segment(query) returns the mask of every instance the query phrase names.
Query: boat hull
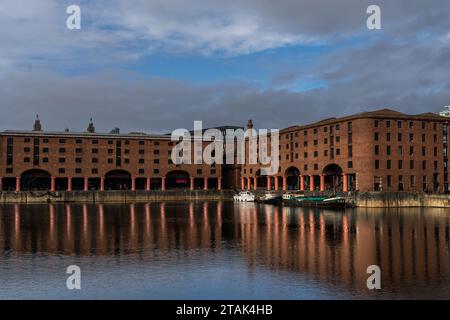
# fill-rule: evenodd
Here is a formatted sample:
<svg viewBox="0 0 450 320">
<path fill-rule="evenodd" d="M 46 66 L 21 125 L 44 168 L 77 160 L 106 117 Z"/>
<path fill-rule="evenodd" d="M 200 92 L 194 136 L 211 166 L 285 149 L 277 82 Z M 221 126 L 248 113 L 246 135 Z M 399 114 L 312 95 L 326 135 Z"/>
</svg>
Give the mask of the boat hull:
<svg viewBox="0 0 450 320">
<path fill-rule="evenodd" d="M 349 207 L 349 204 L 343 199 L 336 200 L 330 201 L 325 201 L 303 200 L 297 200 L 291 199 L 293 200 L 283 200 L 283 205 L 289 206 L 306 207 L 332 208 L 341 209 L 348 207 Z"/>
</svg>

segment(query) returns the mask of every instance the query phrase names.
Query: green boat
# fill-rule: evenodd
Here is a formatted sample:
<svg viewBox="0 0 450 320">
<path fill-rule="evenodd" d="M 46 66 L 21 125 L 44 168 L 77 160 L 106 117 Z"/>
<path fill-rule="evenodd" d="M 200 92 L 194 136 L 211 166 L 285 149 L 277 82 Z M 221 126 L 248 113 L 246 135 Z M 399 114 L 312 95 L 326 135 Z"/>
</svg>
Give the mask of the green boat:
<svg viewBox="0 0 450 320">
<path fill-rule="evenodd" d="M 345 198 L 337 196 L 307 196 L 300 194 L 301 195 L 293 194 L 284 194 L 283 197 L 283 205 L 292 206 L 315 207 L 338 208 L 344 208 L 350 206 L 346 203 Z"/>
</svg>

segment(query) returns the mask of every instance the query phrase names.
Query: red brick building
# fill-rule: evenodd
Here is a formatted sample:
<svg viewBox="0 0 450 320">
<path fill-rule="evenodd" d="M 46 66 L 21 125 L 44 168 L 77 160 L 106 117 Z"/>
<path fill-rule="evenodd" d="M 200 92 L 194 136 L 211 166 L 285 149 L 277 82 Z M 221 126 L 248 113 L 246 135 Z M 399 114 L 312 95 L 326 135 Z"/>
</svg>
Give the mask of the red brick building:
<svg viewBox="0 0 450 320">
<path fill-rule="evenodd" d="M 415 191 L 448 192 L 448 118 L 431 113 L 416 115 L 408 115 L 387 109 L 377 111 L 361 113 L 341 118 L 331 118 L 315 123 L 302 126 L 295 126 L 280 130 L 279 160 L 280 165 L 278 174 L 270 177 L 260 175 L 259 165 L 243 165 L 241 171 L 241 188 L 251 189 L 255 188 L 308 190 L 358 191 Z"/>
<path fill-rule="evenodd" d="M 39 189 L 60 190 L 148 190 L 156 189 L 163 190 L 175 188 L 194 189 L 222 189 L 222 167 L 218 165 L 197 164 L 193 165 L 174 165 L 171 160 L 171 150 L 175 144 L 169 135 L 126 134 L 112 133 L 107 134 L 96 133 L 91 120 L 87 132 L 56 132 L 42 131 L 39 119 L 37 117 L 33 131 L 5 131 L 0 134 L 0 190 L 35 190 Z"/>
</svg>

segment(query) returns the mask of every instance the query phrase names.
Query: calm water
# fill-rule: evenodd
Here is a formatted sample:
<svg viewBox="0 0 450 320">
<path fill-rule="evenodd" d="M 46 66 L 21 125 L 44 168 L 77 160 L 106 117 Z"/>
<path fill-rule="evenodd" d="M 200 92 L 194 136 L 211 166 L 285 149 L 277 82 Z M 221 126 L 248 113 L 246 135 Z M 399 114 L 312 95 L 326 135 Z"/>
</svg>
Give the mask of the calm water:
<svg viewBox="0 0 450 320">
<path fill-rule="evenodd" d="M 125 205 L 16 205 L 0 206 L 0 298 L 113 299 L 323 299 L 362 298 L 366 299 L 419 298 L 450 298 L 449 231 L 450 211 L 442 209 L 402 209 L 398 210 L 352 209 L 343 212 L 296 208 L 285 208 L 266 205 L 223 203 L 169 203 L 160 203 Z M 380 265 L 382 272 L 382 289 L 377 291 L 368 290 L 366 268 L 373 264 Z M 77 264 L 81 269 L 81 290 L 66 290 L 66 267 Z"/>
</svg>

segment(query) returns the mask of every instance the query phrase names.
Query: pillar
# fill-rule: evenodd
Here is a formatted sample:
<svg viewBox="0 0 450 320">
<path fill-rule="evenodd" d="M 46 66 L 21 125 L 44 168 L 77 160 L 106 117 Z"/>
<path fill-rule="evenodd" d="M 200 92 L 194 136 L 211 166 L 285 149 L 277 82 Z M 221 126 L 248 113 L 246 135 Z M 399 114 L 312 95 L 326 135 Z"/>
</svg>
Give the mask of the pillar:
<svg viewBox="0 0 450 320">
<path fill-rule="evenodd" d="M 146 191 L 150 191 L 151 189 L 151 178 L 149 177 L 147 177 L 146 182 Z"/>
<path fill-rule="evenodd" d="M 244 190 L 245 188 L 245 178 L 242 177 L 241 180 L 241 189 Z"/>
<path fill-rule="evenodd" d="M 136 179 L 137 178 L 133 177 L 131 178 L 132 182 L 131 190 L 134 191 L 136 190 Z"/>
<path fill-rule="evenodd" d="M 0 192 L 3 191 L 3 179 L 4 178 L 0 177 Z"/>
<path fill-rule="evenodd" d="M 104 191 L 105 189 L 105 177 L 101 177 L 100 180 L 100 191 Z"/>
<path fill-rule="evenodd" d="M 325 191 L 325 176 L 326 175 L 322 174 L 320 176 L 320 190 L 321 192 Z"/>
<path fill-rule="evenodd" d="M 312 175 L 310 175 L 310 191 L 314 191 L 314 176 Z"/>
<path fill-rule="evenodd" d="M 20 184 L 21 180 L 21 179 L 20 177 L 16 177 L 16 192 L 19 192 L 21 188 Z"/>
<path fill-rule="evenodd" d="M 204 177 L 204 190 L 208 190 L 208 177 Z"/>
<path fill-rule="evenodd" d="M 258 188 L 257 183 L 257 177 L 255 177 L 253 178 L 254 182 L 254 190 L 257 190 L 257 186 Z"/>
<path fill-rule="evenodd" d="M 250 190 L 251 188 L 251 177 L 248 177 L 247 180 L 247 190 Z"/>
<path fill-rule="evenodd" d="M 278 182 L 279 178 L 277 175 L 275 178 L 275 191 L 278 191 L 279 187 L 279 180 Z"/>
<path fill-rule="evenodd" d="M 304 177 L 305 179 L 304 175 L 301 175 L 300 178 L 300 191 L 304 191 Z"/>
<path fill-rule="evenodd" d="M 221 191 L 222 189 L 222 177 L 218 177 L 218 190 Z"/>
<path fill-rule="evenodd" d="M 51 178 L 51 186 L 50 188 L 53 193 L 55 190 L 55 178 L 53 175 Z"/>
<path fill-rule="evenodd" d="M 194 190 L 194 177 L 190 177 L 190 189 L 191 191 Z"/>
<path fill-rule="evenodd" d="M 347 174 L 344 173 L 343 176 L 343 192 L 348 192 L 348 179 Z"/>
<path fill-rule="evenodd" d="M 269 176 L 267 176 L 267 190 L 270 191 L 271 189 L 271 177 Z"/>
<path fill-rule="evenodd" d="M 165 191 L 165 176 L 161 178 L 161 185 L 162 191 Z"/>
<path fill-rule="evenodd" d="M 287 177 L 285 176 L 283 176 L 283 191 L 287 191 Z"/>
<path fill-rule="evenodd" d="M 69 192 L 72 191 L 72 177 L 68 177 L 68 190 Z"/>
<path fill-rule="evenodd" d="M 88 177 L 84 177 L 84 191 L 88 191 L 88 184 L 89 186 L 88 180 L 89 178 Z"/>
</svg>

